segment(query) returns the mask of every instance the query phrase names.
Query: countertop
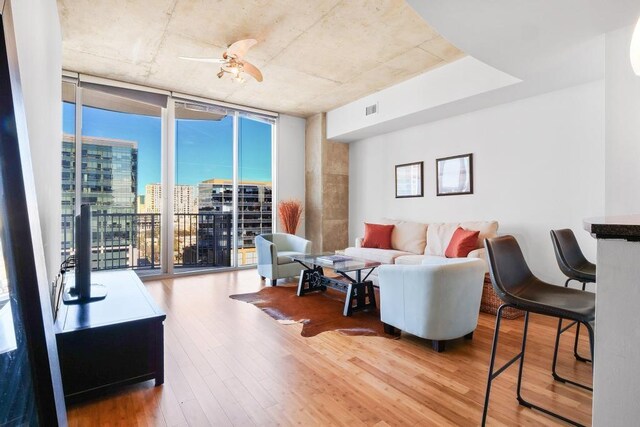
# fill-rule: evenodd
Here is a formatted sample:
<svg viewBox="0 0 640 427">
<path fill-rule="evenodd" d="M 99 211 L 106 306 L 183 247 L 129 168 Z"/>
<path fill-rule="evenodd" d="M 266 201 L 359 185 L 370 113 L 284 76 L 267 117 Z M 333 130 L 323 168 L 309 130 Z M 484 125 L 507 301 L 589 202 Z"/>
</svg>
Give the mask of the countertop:
<svg viewBox="0 0 640 427">
<path fill-rule="evenodd" d="M 590 233 L 596 238 L 601 239 L 622 239 L 632 241 L 640 241 L 640 214 L 635 215 L 617 216 L 610 216 L 590 218 L 584 220 L 584 229 Z"/>
</svg>

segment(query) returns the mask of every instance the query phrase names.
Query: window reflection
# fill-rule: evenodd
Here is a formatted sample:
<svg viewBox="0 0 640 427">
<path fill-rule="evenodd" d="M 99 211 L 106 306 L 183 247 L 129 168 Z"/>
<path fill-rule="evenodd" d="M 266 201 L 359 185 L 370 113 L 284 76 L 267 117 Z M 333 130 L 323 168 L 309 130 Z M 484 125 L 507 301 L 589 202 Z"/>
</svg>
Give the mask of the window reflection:
<svg viewBox="0 0 640 427">
<path fill-rule="evenodd" d="M 10 297 L 6 272 L 4 254 L 2 249 L 2 245 L 0 245 L 0 354 L 17 349 L 16 338 L 10 301 Z"/>
</svg>

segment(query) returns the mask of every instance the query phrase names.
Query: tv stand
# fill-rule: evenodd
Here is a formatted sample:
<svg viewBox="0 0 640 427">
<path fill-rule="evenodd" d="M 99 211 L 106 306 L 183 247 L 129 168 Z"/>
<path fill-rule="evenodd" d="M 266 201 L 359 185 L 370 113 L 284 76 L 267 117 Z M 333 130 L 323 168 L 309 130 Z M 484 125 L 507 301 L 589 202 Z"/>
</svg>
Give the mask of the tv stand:
<svg viewBox="0 0 640 427">
<path fill-rule="evenodd" d="M 107 292 L 107 286 L 100 284 L 91 284 L 90 289 L 90 294 L 89 298 L 84 299 L 80 299 L 80 295 L 76 292 L 75 287 L 71 287 L 65 290 L 62 297 L 64 304 L 72 304 L 87 303 L 100 300 L 106 298 Z"/>
<path fill-rule="evenodd" d="M 114 387 L 154 379 L 157 386 L 164 382 L 164 356 L 163 325 L 166 315 L 157 306 L 134 271 L 129 270 L 93 272 L 92 279 L 104 285 L 108 293 L 103 300 L 66 305 L 61 303 L 55 325 L 59 357 L 66 403 L 87 397 L 99 395 Z M 73 285 L 74 277 L 71 273 L 68 278 L 65 291 Z"/>
</svg>

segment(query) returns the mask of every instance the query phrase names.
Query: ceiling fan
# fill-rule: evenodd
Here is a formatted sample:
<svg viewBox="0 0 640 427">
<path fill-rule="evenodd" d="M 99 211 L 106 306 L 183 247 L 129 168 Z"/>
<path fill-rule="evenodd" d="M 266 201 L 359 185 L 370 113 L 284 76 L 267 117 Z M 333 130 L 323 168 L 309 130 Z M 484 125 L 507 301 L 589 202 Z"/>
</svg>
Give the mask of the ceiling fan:
<svg viewBox="0 0 640 427">
<path fill-rule="evenodd" d="M 233 80 L 241 83 L 245 81 L 243 73 L 250 75 L 259 82 L 263 81 L 263 76 L 258 68 L 243 59 L 248 50 L 258 42 L 254 39 L 246 39 L 235 42 L 229 46 L 220 59 L 214 58 L 203 58 L 185 57 L 181 56 L 178 58 L 182 59 L 201 62 L 221 64 L 220 70 L 217 74 L 218 78 L 222 78 L 226 74 L 230 74 Z"/>
</svg>

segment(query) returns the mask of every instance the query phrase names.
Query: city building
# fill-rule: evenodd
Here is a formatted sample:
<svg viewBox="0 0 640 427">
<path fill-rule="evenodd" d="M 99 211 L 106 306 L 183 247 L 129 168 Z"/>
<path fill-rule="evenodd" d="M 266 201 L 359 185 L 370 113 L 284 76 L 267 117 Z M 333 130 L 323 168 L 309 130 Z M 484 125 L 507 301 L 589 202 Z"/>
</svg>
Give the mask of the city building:
<svg viewBox="0 0 640 427">
<path fill-rule="evenodd" d="M 137 142 L 118 139 L 91 137 L 82 137 L 82 203 L 91 204 L 94 256 L 94 268 L 101 269 L 120 268 L 132 265 L 136 238 L 138 151 Z M 64 258 L 71 254 L 73 246 L 74 215 L 75 207 L 75 169 L 76 143 L 74 135 L 64 134 L 62 144 L 62 254 Z"/>
<path fill-rule="evenodd" d="M 137 212 L 146 212 L 145 195 L 139 195 L 137 199 Z"/>
<path fill-rule="evenodd" d="M 254 239 L 257 235 L 272 232 L 272 188 L 270 182 L 260 181 L 241 181 L 238 185 L 238 265 L 255 264 L 256 260 Z M 198 211 L 201 215 L 199 231 L 199 244 L 203 251 L 226 251 L 230 246 L 230 239 L 223 238 L 227 235 L 220 235 L 212 219 L 216 218 L 225 223 L 230 218 L 233 208 L 233 185 L 232 180 L 215 178 L 203 182 L 198 185 L 199 202 Z"/>
<path fill-rule="evenodd" d="M 174 185 L 174 214 L 189 214 L 198 212 L 198 187 L 191 185 Z M 145 193 L 142 206 L 145 210 L 140 210 L 141 213 L 161 213 L 162 189 L 162 185 L 158 183 L 145 185 Z"/>
</svg>

